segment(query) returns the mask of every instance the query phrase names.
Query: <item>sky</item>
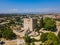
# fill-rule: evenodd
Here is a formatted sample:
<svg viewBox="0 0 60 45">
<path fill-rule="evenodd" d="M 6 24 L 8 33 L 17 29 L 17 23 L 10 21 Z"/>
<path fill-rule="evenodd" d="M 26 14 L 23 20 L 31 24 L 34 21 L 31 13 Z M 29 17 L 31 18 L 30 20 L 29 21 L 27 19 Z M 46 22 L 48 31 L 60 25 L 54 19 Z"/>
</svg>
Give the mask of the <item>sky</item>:
<svg viewBox="0 0 60 45">
<path fill-rule="evenodd" d="M 0 0 L 0 13 L 33 13 L 31 12 L 36 13 L 36 12 L 43 13 L 41 12 L 48 13 L 52 13 L 52 12 L 56 13 L 60 13 L 60 0 Z"/>
</svg>

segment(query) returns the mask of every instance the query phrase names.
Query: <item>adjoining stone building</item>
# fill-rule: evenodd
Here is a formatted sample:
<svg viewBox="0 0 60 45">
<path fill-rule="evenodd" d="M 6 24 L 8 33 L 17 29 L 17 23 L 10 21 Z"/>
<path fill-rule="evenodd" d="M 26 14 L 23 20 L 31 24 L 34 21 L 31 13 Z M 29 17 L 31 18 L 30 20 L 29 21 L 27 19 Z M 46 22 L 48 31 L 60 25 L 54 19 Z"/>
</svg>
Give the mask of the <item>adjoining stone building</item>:
<svg viewBox="0 0 60 45">
<path fill-rule="evenodd" d="M 24 30 L 28 30 L 29 29 L 31 31 L 35 30 L 35 29 L 37 25 L 37 19 L 33 18 L 24 18 L 24 25 L 23 23 L 24 27 Z"/>
</svg>

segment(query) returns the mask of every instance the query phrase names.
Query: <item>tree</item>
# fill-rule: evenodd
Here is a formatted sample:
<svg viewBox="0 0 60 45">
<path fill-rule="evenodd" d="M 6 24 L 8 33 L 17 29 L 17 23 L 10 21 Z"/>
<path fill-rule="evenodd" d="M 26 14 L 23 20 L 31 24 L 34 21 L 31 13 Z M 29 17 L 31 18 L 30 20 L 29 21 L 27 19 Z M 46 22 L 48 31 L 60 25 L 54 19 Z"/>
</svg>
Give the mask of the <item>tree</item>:
<svg viewBox="0 0 60 45">
<path fill-rule="evenodd" d="M 28 45 L 32 42 L 31 41 L 30 35 L 29 37 L 27 33 L 24 38 L 27 45 Z"/>
<path fill-rule="evenodd" d="M 58 35 L 59 41 L 60 39 L 60 32 L 59 30 Z"/>
<path fill-rule="evenodd" d="M 40 24 L 38 24 L 35 31 L 38 32 L 39 32 L 40 28 L 40 25 L 39 27 Z"/>
<path fill-rule="evenodd" d="M 54 20 L 50 18 L 46 17 L 44 20 L 44 29 L 52 31 L 56 30 L 56 24 L 55 20 Z"/>
<path fill-rule="evenodd" d="M 10 20 L 9 24 L 14 24 L 16 23 L 12 20 Z"/>
<path fill-rule="evenodd" d="M 20 17 L 16 17 L 15 22 L 19 25 L 23 27 L 23 21 Z"/>
<path fill-rule="evenodd" d="M 0 38 L 2 38 L 2 33 L 4 32 L 5 28 L 4 26 L 0 26 Z"/>
<path fill-rule="evenodd" d="M 0 39 L 2 37 L 2 33 L 0 31 Z"/>
<path fill-rule="evenodd" d="M 32 45 L 35 45 L 34 41 L 33 43 L 32 41 Z"/>
<path fill-rule="evenodd" d="M 36 30 L 38 33 L 40 29 L 44 26 L 43 17 L 42 17 L 37 25 Z"/>
<path fill-rule="evenodd" d="M 41 37 L 40 35 L 40 39 L 43 43 L 44 42 L 46 41 L 48 37 L 47 38 L 48 33 L 42 33 Z"/>
<path fill-rule="evenodd" d="M 7 39 L 11 39 L 16 36 L 11 30 L 6 30 L 2 33 L 2 37 Z"/>
<path fill-rule="evenodd" d="M 18 21 L 20 21 L 20 17 L 16 17 L 16 21 L 20 22 Z"/>
<path fill-rule="evenodd" d="M 0 26 L 0 32 L 3 33 L 6 28 L 4 27 L 6 26 Z"/>
<path fill-rule="evenodd" d="M 45 33 L 41 35 L 41 40 L 44 44 L 45 45 L 59 45 L 59 41 L 58 38 L 54 33 L 50 32 L 49 33 Z"/>
<path fill-rule="evenodd" d="M 55 45 L 59 45 L 59 41 L 58 38 L 54 33 L 50 32 L 49 34 L 48 32 L 48 40 L 51 40 L 53 42 L 49 45 L 53 45 L 51 44 Z"/>
<path fill-rule="evenodd" d="M 44 45 L 53 45 L 52 40 L 46 40 L 44 43 Z"/>
<path fill-rule="evenodd" d="M 53 42 L 52 40 L 46 40 L 44 43 L 44 45 L 58 45 L 60 44 L 56 41 Z"/>
<path fill-rule="evenodd" d="M 58 38 L 54 33 L 50 32 L 48 34 L 48 40 L 58 41 Z"/>
</svg>

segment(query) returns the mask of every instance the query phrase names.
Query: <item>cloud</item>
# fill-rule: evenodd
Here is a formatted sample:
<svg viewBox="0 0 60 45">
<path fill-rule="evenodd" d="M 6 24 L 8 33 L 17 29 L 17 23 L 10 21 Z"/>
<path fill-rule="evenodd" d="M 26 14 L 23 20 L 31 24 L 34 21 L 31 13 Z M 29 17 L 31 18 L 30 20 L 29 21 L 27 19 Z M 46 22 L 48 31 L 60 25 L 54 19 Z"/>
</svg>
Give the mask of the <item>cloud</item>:
<svg viewBox="0 0 60 45">
<path fill-rule="evenodd" d="M 19 11 L 19 9 L 17 9 L 13 8 L 15 9 L 10 9 L 0 10 L 0 13 L 18 13 Z"/>
<path fill-rule="evenodd" d="M 43 12 L 47 13 L 51 12 L 49 13 L 54 12 L 60 12 L 60 8 L 43 8 L 31 9 L 19 9 L 13 8 L 13 9 L 1 10 L 0 9 L 0 13 L 24 13 L 35 12 L 41 12 L 39 13 Z"/>
<path fill-rule="evenodd" d="M 58 8 L 39 8 L 41 9 L 37 9 L 36 11 L 41 12 L 49 13 L 50 12 L 60 12 L 60 9 Z"/>
<path fill-rule="evenodd" d="M 15 13 L 19 12 L 19 9 L 9 9 L 8 12 L 11 13 Z"/>
</svg>

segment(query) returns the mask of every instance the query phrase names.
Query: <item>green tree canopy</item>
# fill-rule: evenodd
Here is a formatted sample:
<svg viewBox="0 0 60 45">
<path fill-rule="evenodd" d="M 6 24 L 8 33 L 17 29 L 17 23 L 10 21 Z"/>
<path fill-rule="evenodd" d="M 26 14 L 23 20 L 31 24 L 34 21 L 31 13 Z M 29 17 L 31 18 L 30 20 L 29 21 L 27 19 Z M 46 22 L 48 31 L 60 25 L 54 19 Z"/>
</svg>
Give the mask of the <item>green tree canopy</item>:
<svg viewBox="0 0 60 45">
<path fill-rule="evenodd" d="M 44 33 L 42 34 L 40 39 L 41 39 L 42 42 L 44 42 L 44 45 L 59 45 L 59 41 L 58 38 L 54 33 L 50 32 L 48 33 Z"/>
<path fill-rule="evenodd" d="M 6 30 L 2 33 L 2 37 L 7 39 L 11 39 L 16 36 L 15 35 L 15 34 L 10 30 Z"/>
<path fill-rule="evenodd" d="M 26 43 L 31 43 L 31 40 L 30 35 L 29 37 L 27 33 L 24 38 Z"/>
<path fill-rule="evenodd" d="M 60 32 L 59 30 L 58 35 L 59 41 L 60 39 Z"/>
<path fill-rule="evenodd" d="M 35 45 L 34 41 L 33 43 L 32 41 L 32 45 Z"/>
<path fill-rule="evenodd" d="M 47 35 L 49 34 L 47 33 L 42 33 L 41 37 L 40 35 L 40 39 L 43 43 L 44 42 L 48 39 Z"/>
<path fill-rule="evenodd" d="M 52 31 L 56 29 L 56 24 L 55 20 L 54 20 L 50 18 L 46 17 L 44 20 L 44 29 L 48 30 L 52 30 Z"/>
</svg>

